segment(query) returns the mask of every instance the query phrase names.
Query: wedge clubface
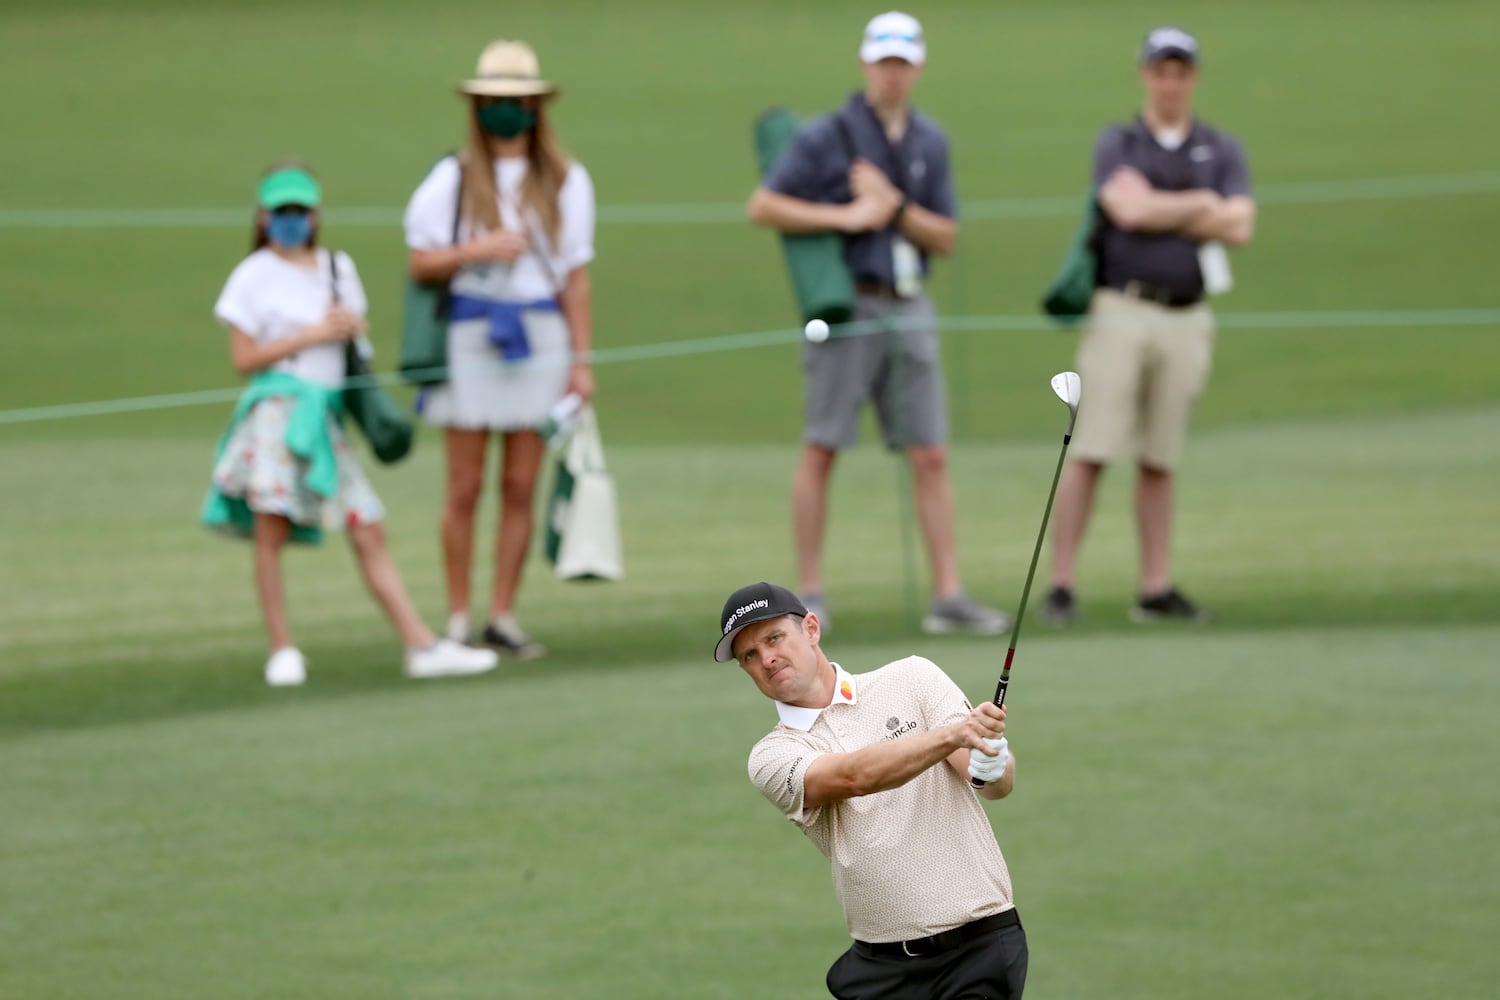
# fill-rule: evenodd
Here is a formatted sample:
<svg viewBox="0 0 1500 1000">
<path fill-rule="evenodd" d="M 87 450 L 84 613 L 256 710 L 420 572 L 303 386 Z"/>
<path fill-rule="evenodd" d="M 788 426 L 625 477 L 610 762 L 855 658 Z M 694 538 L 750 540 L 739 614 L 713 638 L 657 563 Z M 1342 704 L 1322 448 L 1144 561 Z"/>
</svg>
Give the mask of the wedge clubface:
<svg viewBox="0 0 1500 1000">
<path fill-rule="evenodd" d="M 1055 374 L 1050 381 L 1054 392 L 1068 407 L 1069 415 L 1057 464 L 1019 605 L 1013 622 L 1007 651 L 994 698 L 995 705 L 1003 705 L 1009 682 L 1009 676 L 1028 599 L 1057 488 L 1074 427 L 1081 394 L 1081 380 L 1077 373 L 1069 371 Z M 970 778 L 975 787 L 982 787 L 984 783 Z"/>
</svg>

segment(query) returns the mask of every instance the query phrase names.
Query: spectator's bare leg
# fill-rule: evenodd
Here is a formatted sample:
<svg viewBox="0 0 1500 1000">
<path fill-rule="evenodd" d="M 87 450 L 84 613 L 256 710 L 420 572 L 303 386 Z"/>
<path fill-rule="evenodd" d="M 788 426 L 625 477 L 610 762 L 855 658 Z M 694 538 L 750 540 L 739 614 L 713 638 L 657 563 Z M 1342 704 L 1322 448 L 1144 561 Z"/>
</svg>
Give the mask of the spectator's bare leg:
<svg viewBox="0 0 1500 1000">
<path fill-rule="evenodd" d="M 530 544 L 534 520 L 534 495 L 545 452 L 545 441 L 534 431 L 505 432 L 500 482 L 501 510 L 495 553 L 492 617 L 511 614 Z"/>
<path fill-rule="evenodd" d="M 1051 521 L 1052 543 L 1052 585 L 1075 590 L 1076 582 L 1076 560 L 1090 516 L 1103 466 L 1093 462 L 1076 460 L 1068 463 L 1063 472 L 1055 500 Z"/>
<path fill-rule="evenodd" d="M 960 593 L 961 586 L 956 554 L 956 542 L 954 497 L 947 467 L 947 450 L 945 445 L 910 446 L 907 451 L 913 474 L 916 512 L 928 553 L 936 597 L 941 599 Z"/>
<path fill-rule="evenodd" d="M 280 560 L 281 551 L 291 535 L 291 522 L 280 515 L 256 513 L 254 517 L 254 566 L 257 592 L 270 642 L 272 652 L 292 645 L 286 612 L 285 597 Z"/>
<path fill-rule="evenodd" d="M 350 525 L 347 533 L 363 578 L 368 588 L 408 648 L 425 648 L 433 642 L 433 636 L 414 607 L 390 555 L 381 522 Z"/>
<path fill-rule="evenodd" d="M 449 428 L 446 432 L 446 453 L 447 477 L 441 526 L 447 596 L 450 614 L 468 615 L 471 601 L 470 585 L 474 543 L 473 534 L 475 512 L 481 495 L 485 468 L 488 432 L 484 430 L 465 430 Z"/>
<path fill-rule="evenodd" d="M 1143 464 L 1139 467 L 1135 496 L 1136 515 L 1141 555 L 1141 593 L 1147 595 L 1163 593 L 1171 586 L 1170 565 L 1171 526 L 1173 510 L 1173 475 L 1171 471 L 1149 467 Z"/>
<path fill-rule="evenodd" d="M 792 516 L 800 594 L 821 593 L 821 552 L 824 540 L 829 482 L 837 451 L 805 443 L 794 476 L 792 492 Z"/>
</svg>

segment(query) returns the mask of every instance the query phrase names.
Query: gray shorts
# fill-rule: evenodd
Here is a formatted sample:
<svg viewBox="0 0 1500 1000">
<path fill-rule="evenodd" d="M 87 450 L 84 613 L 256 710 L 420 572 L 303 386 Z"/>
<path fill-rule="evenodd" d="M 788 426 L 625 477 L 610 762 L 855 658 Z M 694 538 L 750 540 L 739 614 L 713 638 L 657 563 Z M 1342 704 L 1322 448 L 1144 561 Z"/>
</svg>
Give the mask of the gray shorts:
<svg viewBox="0 0 1500 1000">
<path fill-rule="evenodd" d="M 934 305 L 925 294 L 904 300 L 861 294 L 856 299 L 854 322 L 901 318 L 907 325 L 903 329 L 841 336 L 838 329 L 824 344 L 802 343 L 802 365 L 805 377 L 805 442 L 832 450 L 852 447 L 858 441 L 860 415 L 866 400 L 873 400 L 885 444 L 892 449 L 946 443 L 947 428 L 946 401 Z"/>
</svg>

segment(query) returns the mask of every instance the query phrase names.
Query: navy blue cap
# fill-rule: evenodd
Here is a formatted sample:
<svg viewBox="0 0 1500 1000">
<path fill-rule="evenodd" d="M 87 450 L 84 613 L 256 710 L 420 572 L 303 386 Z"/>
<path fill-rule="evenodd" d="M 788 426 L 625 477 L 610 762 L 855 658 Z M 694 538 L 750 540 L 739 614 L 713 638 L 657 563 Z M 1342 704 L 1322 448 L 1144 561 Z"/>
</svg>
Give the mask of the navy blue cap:
<svg viewBox="0 0 1500 1000">
<path fill-rule="evenodd" d="M 786 588 L 766 582 L 761 582 L 742 587 L 731 594 L 724 604 L 720 621 L 721 637 L 714 648 L 714 659 L 719 662 L 729 662 L 734 658 L 732 652 L 733 641 L 743 629 L 752 624 L 789 615 L 806 616 L 809 612 L 798 597 Z"/>
<path fill-rule="evenodd" d="M 1177 27 L 1165 26 L 1152 30 L 1143 43 L 1140 52 L 1140 64 L 1145 65 L 1167 58 L 1179 58 L 1190 64 L 1197 65 L 1199 49 L 1198 40 L 1190 33 Z"/>
</svg>

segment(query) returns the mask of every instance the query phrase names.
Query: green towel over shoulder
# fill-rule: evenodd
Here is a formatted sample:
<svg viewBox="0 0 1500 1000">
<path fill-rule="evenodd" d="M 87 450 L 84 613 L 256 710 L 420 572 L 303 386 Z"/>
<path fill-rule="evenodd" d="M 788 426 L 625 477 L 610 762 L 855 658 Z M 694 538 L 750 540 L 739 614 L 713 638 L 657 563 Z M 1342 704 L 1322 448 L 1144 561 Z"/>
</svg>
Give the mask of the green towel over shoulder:
<svg viewBox="0 0 1500 1000">
<path fill-rule="evenodd" d="M 1096 237 L 1101 219 L 1096 189 L 1089 191 L 1085 204 L 1083 218 L 1066 253 L 1062 264 L 1047 289 L 1042 300 L 1042 310 L 1061 324 L 1072 326 L 1087 314 L 1097 282 L 1097 254 Z"/>
</svg>

